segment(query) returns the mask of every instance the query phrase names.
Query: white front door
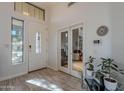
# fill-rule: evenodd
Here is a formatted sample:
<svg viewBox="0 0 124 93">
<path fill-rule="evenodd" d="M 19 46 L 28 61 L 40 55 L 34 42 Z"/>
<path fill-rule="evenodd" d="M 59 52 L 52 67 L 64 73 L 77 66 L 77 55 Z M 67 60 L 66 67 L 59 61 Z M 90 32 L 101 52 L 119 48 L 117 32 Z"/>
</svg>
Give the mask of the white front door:
<svg viewBox="0 0 124 93">
<path fill-rule="evenodd" d="M 39 69 L 42 67 L 42 63 L 43 59 L 42 61 L 41 48 L 41 35 L 42 29 L 41 24 L 37 23 L 29 23 L 29 62 L 28 67 L 29 65 L 29 71 L 31 71 Z"/>
</svg>

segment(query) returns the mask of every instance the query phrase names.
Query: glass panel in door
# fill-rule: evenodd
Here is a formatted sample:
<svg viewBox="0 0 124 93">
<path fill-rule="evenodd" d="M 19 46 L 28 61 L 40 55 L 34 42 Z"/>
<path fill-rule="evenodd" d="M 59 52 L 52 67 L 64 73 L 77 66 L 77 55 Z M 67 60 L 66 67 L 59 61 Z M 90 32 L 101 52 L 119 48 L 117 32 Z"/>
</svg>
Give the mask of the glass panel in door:
<svg viewBox="0 0 124 93">
<path fill-rule="evenodd" d="M 68 32 L 67 31 L 65 32 L 61 32 L 61 66 L 67 68 L 68 68 Z"/>
<path fill-rule="evenodd" d="M 82 71 L 83 64 L 82 62 L 83 58 L 82 60 L 83 57 L 82 48 L 83 50 L 82 45 L 83 41 L 82 38 L 83 40 L 82 35 L 82 27 L 78 28 L 76 28 L 72 30 L 72 70 L 80 72 Z"/>
</svg>

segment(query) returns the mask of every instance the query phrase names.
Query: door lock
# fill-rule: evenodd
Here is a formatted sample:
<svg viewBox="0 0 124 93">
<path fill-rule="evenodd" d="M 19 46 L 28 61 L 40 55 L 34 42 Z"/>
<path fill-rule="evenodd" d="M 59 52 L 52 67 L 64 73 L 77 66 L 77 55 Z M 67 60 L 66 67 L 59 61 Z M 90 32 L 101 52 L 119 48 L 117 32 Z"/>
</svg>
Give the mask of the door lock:
<svg viewBox="0 0 124 93">
<path fill-rule="evenodd" d="M 30 50 L 31 49 L 31 45 L 29 45 Z"/>
</svg>

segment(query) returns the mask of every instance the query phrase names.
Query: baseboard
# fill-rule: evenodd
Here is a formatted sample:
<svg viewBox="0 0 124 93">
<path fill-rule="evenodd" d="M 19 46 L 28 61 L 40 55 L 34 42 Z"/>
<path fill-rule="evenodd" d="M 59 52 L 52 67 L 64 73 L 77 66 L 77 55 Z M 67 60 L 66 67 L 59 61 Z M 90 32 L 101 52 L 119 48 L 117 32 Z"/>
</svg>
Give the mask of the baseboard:
<svg viewBox="0 0 124 93">
<path fill-rule="evenodd" d="M 0 78 L 0 81 L 2 81 L 14 78 L 20 76 L 27 74 L 29 72 L 25 72 L 17 74 L 11 76 Z"/>
<path fill-rule="evenodd" d="M 47 66 L 47 68 L 54 69 L 52 70 L 58 71 L 58 69 L 50 66 Z"/>
<path fill-rule="evenodd" d="M 36 70 L 31 71 L 27 72 L 30 73 L 40 70 L 46 69 L 48 67 L 45 66 Z"/>
</svg>

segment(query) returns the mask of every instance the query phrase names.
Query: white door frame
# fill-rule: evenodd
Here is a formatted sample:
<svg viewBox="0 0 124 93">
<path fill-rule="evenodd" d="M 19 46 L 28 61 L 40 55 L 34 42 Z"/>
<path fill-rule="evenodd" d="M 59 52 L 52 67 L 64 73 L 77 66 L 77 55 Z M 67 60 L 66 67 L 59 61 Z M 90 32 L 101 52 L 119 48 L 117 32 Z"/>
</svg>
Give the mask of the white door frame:
<svg viewBox="0 0 124 93">
<path fill-rule="evenodd" d="M 64 28 L 64 29 L 59 30 L 58 35 L 58 62 L 59 60 L 58 65 L 58 70 L 60 70 L 69 74 L 70 72 L 69 68 L 70 69 L 69 63 L 70 65 L 69 60 L 69 55 L 68 58 L 68 68 L 62 67 L 61 64 L 61 32 L 66 32 L 67 30 L 68 34 L 68 46 L 69 44 L 69 29 L 68 28 Z M 68 56 L 69 54 L 69 46 L 68 48 Z"/>
<path fill-rule="evenodd" d="M 60 35 L 61 31 L 65 30 L 63 29 L 68 29 L 69 30 L 68 37 L 68 38 L 71 37 L 72 33 L 70 35 L 71 30 L 70 32 L 71 28 L 77 27 L 82 25 L 83 31 L 83 36 L 82 34 L 83 38 L 83 45 L 82 43 L 83 47 L 83 51 L 82 49 L 83 55 L 83 72 L 82 70 L 83 74 L 83 77 L 85 77 L 85 68 L 86 54 L 86 49 L 85 51 L 86 47 L 85 49 L 86 44 L 85 40 L 86 41 L 85 33 L 84 28 L 84 27 L 83 23 L 79 23 L 79 24 L 72 25 L 68 27 L 63 28 L 59 30 L 58 29 L 57 38 L 57 47 L 58 45 L 57 50 L 57 58 L 58 56 L 57 61 L 57 69 L 60 70 L 62 69 L 60 69 L 61 61 L 61 57 L 60 53 L 62 52 L 60 50 L 61 46 L 60 48 L 61 42 L 60 41 L 60 37 L 61 33 Z M 68 56 L 69 61 L 68 64 L 69 65 L 70 65 L 69 68 L 70 70 L 72 67 L 71 68 L 72 64 L 73 63 L 70 64 L 71 61 L 72 63 L 72 53 L 69 51 L 68 52 L 68 54 L 71 55 L 71 56 Z M 67 72 L 65 72 L 70 74 L 73 75 L 77 72 L 72 71 L 74 72 L 71 72 L 71 70 Z M 71 46 L 68 47 L 71 47 L 71 48 L 68 48 L 68 50 L 73 48 L 72 47 L 72 44 L 68 44 L 71 45 Z M 69 38 L 68 40 L 70 40 Z M 72 38 L 71 39 L 72 41 Z"/>
<path fill-rule="evenodd" d="M 81 78 L 81 73 L 80 73 L 77 71 L 73 70 L 73 64 L 72 60 L 73 56 L 73 47 L 72 49 L 73 45 L 72 47 L 73 40 L 72 42 L 73 39 L 72 32 L 73 34 L 72 30 L 77 28 L 82 27 L 83 28 L 83 24 L 79 24 L 77 25 L 71 26 L 70 31 L 71 36 L 70 37 L 70 42 L 71 40 L 70 46 L 71 56 L 70 61 L 71 65 L 70 63 L 71 67 L 71 75 L 75 76 L 76 77 Z M 82 42 L 82 50 L 83 48 L 83 40 Z M 82 38 L 83 36 L 83 30 L 82 31 Z M 83 49 L 82 52 L 83 54 Z M 84 38 L 83 37 L 83 39 L 84 39 Z M 83 60 L 82 59 L 82 61 L 83 61 Z M 83 72 L 83 71 L 82 70 L 82 72 Z"/>
</svg>

